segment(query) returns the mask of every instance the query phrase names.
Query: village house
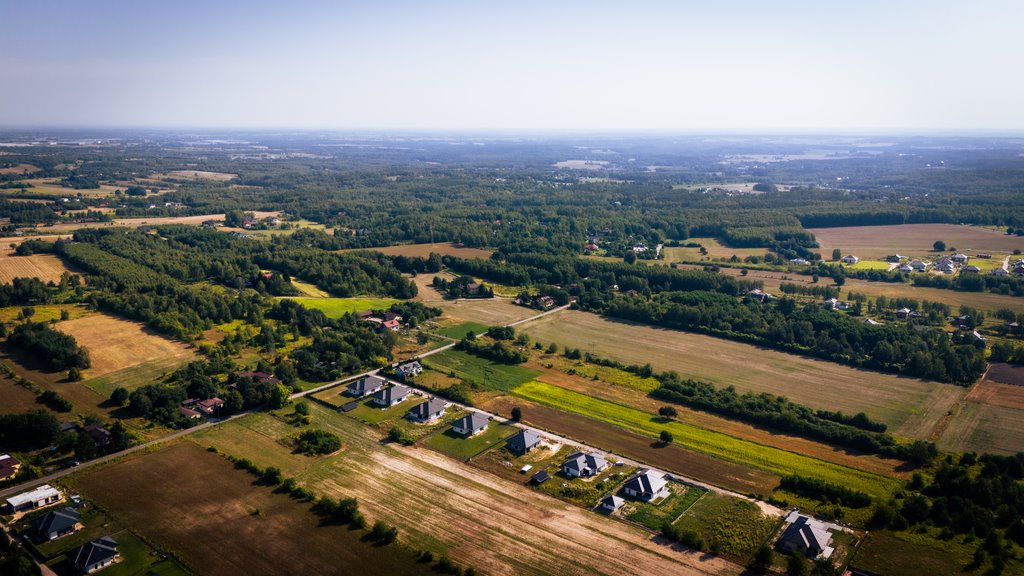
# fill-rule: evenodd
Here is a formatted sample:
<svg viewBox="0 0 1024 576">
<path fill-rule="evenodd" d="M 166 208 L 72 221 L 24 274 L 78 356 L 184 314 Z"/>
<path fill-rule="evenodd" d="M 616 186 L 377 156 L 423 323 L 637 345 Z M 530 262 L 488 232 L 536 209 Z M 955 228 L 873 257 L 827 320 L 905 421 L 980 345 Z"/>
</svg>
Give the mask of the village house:
<svg viewBox="0 0 1024 576">
<path fill-rule="evenodd" d="M 794 258 L 789 260 L 790 263 L 798 265 L 808 265 L 811 263 L 807 260 L 802 258 Z"/>
<path fill-rule="evenodd" d="M 915 260 L 910 263 L 910 266 L 913 270 L 921 272 L 925 271 L 927 269 L 928 263 L 924 261 L 919 260 Z"/>
<path fill-rule="evenodd" d="M 184 406 L 179 406 L 179 414 L 187 419 L 201 419 L 201 414 L 195 410 Z"/>
<path fill-rule="evenodd" d="M 489 416 L 481 412 L 471 412 L 471 413 L 453 423 L 452 430 L 457 434 L 467 437 L 473 436 L 486 430 L 490 420 Z"/>
<path fill-rule="evenodd" d="M 570 478 L 580 477 L 585 478 L 595 475 L 607 468 L 608 464 L 606 460 L 602 455 L 582 452 L 576 452 L 568 457 L 562 466 L 562 470 L 565 475 Z"/>
<path fill-rule="evenodd" d="M 387 384 L 387 380 L 375 375 L 369 375 L 361 378 L 354 382 L 349 384 L 346 389 L 347 394 L 354 397 L 361 398 L 374 393 L 382 389 Z"/>
<path fill-rule="evenodd" d="M 935 263 L 934 269 L 940 272 L 947 274 L 951 274 L 956 271 L 956 267 L 952 260 L 947 258 L 943 258 Z"/>
<path fill-rule="evenodd" d="M 747 296 L 762 303 L 775 297 L 773 295 L 756 288 L 747 292 Z"/>
<path fill-rule="evenodd" d="M 507 440 L 507 445 L 510 451 L 519 454 L 524 454 L 528 452 L 538 444 L 540 440 L 539 436 L 535 431 L 528 429 L 523 429 Z"/>
<path fill-rule="evenodd" d="M 963 263 L 967 261 L 968 260 L 968 256 L 964 254 L 960 253 L 958 253 L 951 256 L 952 260 L 958 263 Z"/>
<path fill-rule="evenodd" d="M 68 553 L 67 557 L 75 568 L 86 574 L 93 573 L 114 563 L 120 556 L 117 550 L 117 541 L 108 536 L 90 542 Z"/>
<path fill-rule="evenodd" d="M 624 493 L 633 498 L 646 501 L 651 501 L 669 494 L 666 481 L 663 474 L 650 470 L 643 470 L 632 477 L 624 484 L 623 489 Z"/>
<path fill-rule="evenodd" d="M 66 507 L 61 509 L 53 511 L 38 519 L 34 524 L 35 533 L 40 540 L 53 540 L 75 532 L 83 528 L 83 524 L 80 521 L 80 515 L 78 511 L 70 507 Z"/>
<path fill-rule="evenodd" d="M 15 477 L 21 469 L 22 464 L 18 459 L 8 454 L 0 454 L 0 481 L 7 480 Z"/>
<path fill-rule="evenodd" d="M 217 397 L 203 400 L 196 405 L 196 409 L 203 414 L 210 416 L 218 414 L 225 404 L 225 401 Z"/>
<path fill-rule="evenodd" d="M 388 331 L 395 331 L 399 330 L 401 326 L 399 320 L 395 319 L 390 320 L 385 320 L 381 322 L 379 327 L 379 331 L 383 332 Z"/>
<path fill-rule="evenodd" d="M 1003 267 L 999 267 L 992 270 L 990 274 L 994 276 L 1005 277 L 1009 275 L 1009 271 Z"/>
<path fill-rule="evenodd" d="M 536 298 L 536 305 L 542 309 L 547 310 L 554 307 L 555 303 L 554 299 L 550 296 L 540 296 Z"/>
<path fill-rule="evenodd" d="M 610 495 L 601 500 L 600 505 L 600 509 L 608 513 L 611 513 L 617 510 L 625 501 L 621 498 L 614 495 Z"/>
<path fill-rule="evenodd" d="M 407 399 L 411 391 L 409 387 L 401 384 L 395 384 L 395 385 L 379 390 L 373 394 L 372 401 L 375 405 L 382 407 L 390 407 L 398 404 Z"/>
<path fill-rule="evenodd" d="M 400 366 L 396 369 L 396 373 L 399 377 L 408 378 L 418 375 L 423 372 L 423 366 L 417 361 L 413 361 Z"/>
<path fill-rule="evenodd" d="M 909 264 L 903 264 L 897 269 L 902 273 L 910 273 L 914 271 L 914 267 L 913 269 Z"/>
<path fill-rule="evenodd" d="M 101 450 L 107 446 L 111 438 L 111 434 L 109 431 L 98 424 L 91 424 L 86 426 L 82 429 L 84 433 L 88 435 L 93 441 L 97 448 Z"/>
<path fill-rule="evenodd" d="M 858 263 L 860 260 L 860 258 L 854 255 L 842 256 L 841 261 L 844 263 L 853 265 Z"/>
<path fill-rule="evenodd" d="M 258 384 L 270 384 L 275 385 L 281 383 L 281 380 L 272 374 L 260 371 L 254 371 L 250 372 L 240 372 L 235 375 L 241 379 L 246 379 Z"/>
<path fill-rule="evenodd" d="M 965 266 L 962 270 L 963 273 L 976 274 L 981 272 L 981 269 L 979 267 L 972 265 L 967 265 L 969 266 Z"/>
<path fill-rule="evenodd" d="M 412 408 L 407 414 L 407 418 L 416 422 L 423 423 L 434 420 L 443 416 L 448 405 L 445 401 L 435 397 L 431 397 L 426 401 Z"/>
<path fill-rule="evenodd" d="M 474 282 L 466 285 L 465 287 L 465 291 L 468 296 L 476 296 L 480 294 L 482 288 L 482 284 Z"/>
<path fill-rule="evenodd" d="M 821 558 L 829 558 L 834 550 L 829 545 L 831 541 L 831 535 L 824 523 L 799 513 L 795 509 L 786 518 L 787 526 L 777 542 L 777 547 L 784 552 L 798 552 L 812 559 Z"/>
<path fill-rule="evenodd" d="M 13 496 L 7 499 L 7 510 L 12 513 L 35 509 L 49 505 L 62 500 L 62 494 L 56 489 L 47 483 L 30 491 Z"/>
<path fill-rule="evenodd" d="M 895 255 L 890 255 L 886 257 L 886 261 L 890 263 L 898 263 L 907 257 L 902 256 L 898 254 L 893 254 Z"/>
<path fill-rule="evenodd" d="M 839 310 L 847 310 L 849 307 L 849 302 L 841 301 L 835 298 L 830 298 L 824 302 L 824 307 L 828 309 Z"/>
</svg>

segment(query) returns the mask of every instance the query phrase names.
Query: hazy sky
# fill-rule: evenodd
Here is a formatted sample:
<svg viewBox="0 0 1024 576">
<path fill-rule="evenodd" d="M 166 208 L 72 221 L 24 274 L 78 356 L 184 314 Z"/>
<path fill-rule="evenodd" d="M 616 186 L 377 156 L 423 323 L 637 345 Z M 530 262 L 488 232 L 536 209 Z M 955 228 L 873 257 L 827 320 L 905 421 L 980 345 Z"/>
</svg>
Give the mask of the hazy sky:
<svg viewBox="0 0 1024 576">
<path fill-rule="evenodd" d="M 0 11 L 0 125 L 149 126 L 442 129 L 743 131 L 806 130 L 1024 130 L 1024 51 L 1019 28 L 1024 19 L 1024 1 L 901 1 L 679 1 L 670 2 L 388 1 L 369 2 L 166 0 L 5 0 Z"/>
</svg>

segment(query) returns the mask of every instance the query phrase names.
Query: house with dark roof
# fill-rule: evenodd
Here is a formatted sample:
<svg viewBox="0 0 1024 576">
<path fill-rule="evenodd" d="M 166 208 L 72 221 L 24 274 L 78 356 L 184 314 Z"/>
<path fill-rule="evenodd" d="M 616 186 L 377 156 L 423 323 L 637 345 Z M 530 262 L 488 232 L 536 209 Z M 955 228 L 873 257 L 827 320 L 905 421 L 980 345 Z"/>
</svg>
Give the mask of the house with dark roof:
<svg viewBox="0 0 1024 576">
<path fill-rule="evenodd" d="M 361 398 L 374 393 L 382 389 L 387 384 L 387 380 L 375 375 L 368 375 L 357 380 L 347 386 L 346 393 L 352 396 Z"/>
<path fill-rule="evenodd" d="M 777 542 L 777 548 L 785 552 L 798 552 L 810 558 L 829 558 L 834 550 L 829 545 L 831 541 L 831 535 L 824 523 L 799 513 L 795 510 L 786 517 L 787 526 Z"/>
<path fill-rule="evenodd" d="M 66 507 L 59 510 L 53 511 L 38 519 L 34 524 L 35 531 L 37 536 L 40 540 L 53 540 L 72 533 L 83 528 L 78 511 L 70 507 Z"/>
<path fill-rule="evenodd" d="M 486 430 L 490 420 L 489 416 L 481 412 L 472 412 L 453 423 L 452 430 L 457 434 L 467 437 L 473 436 Z"/>
<path fill-rule="evenodd" d="M 623 490 L 626 495 L 640 500 L 649 501 L 669 495 L 667 482 L 662 474 L 651 470 L 643 470 L 629 479 L 623 486 Z"/>
<path fill-rule="evenodd" d="M 411 420 L 422 423 L 434 420 L 443 416 L 447 407 L 447 403 L 443 400 L 435 397 L 431 397 L 426 401 L 414 407 L 408 412 L 407 417 Z"/>
<path fill-rule="evenodd" d="M 108 536 L 87 543 L 80 547 L 68 552 L 67 557 L 75 568 L 87 574 L 95 572 L 110 565 L 120 558 L 117 548 L 117 542 L 112 538 Z"/>
<path fill-rule="evenodd" d="M 22 463 L 16 458 L 8 454 L 0 454 L 0 481 L 7 480 L 15 477 L 21 469 Z"/>
<path fill-rule="evenodd" d="M 251 372 L 240 372 L 235 375 L 239 378 L 247 379 L 259 384 L 271 384 L 275 385 L 281 383 L 281 380 L 272 374 L 260 371 L 255 371 Z"/>
<path fill-rule="evenodd" d="M 535 431 L 528 429 L 523 429 L 508 439 L 507 444 L 508 447 L 513 453 L 524 454 L 528 452 L 539 443 L 540 439 L 539 435 Z"/>
<path fill-rule="evenodd" d="M 423 372 L 423 366 L 417 361 L 413 361 L 400 366 L 396 369 L 396 373 L 399 377 L 406 378 L 412 377 L 418 375 Z"/>
<path fill-rule="evenodd" d="M 201 418 L 201 414 L 195 410 L 184 406 L 179 406 L 179 414 L 187 419 L 197 419 Z"/>
<path fill-rule="evenodd" d="M 398 384 L 379 390 L 372 395 L 372 402 L 376 405 L 382 407 L 391 407 L 407 399 L 411 391 L 409 387 L 399 384 Z"/>
<path fill-rule="evenodd" d="M 608 513 L 611 513 L 617 510 L 624 502 L 623 498 L 613 495 L 609 495 L 600 501 L 599 509 Z"/>
<path fill-rule="evenodd" d="M 589 477 L 597 474 L 607 468 L 608 464 L 606 460 L 602 455 L 592 453 L 576 452 L 568 457 L 562 466 L 562 470 L 565 475 L 570 478 L 581 477 Z"/>
<path fill-rule="evenodd" d="M 93 441 L 98 449 L 104 449 L 110 440 L 111 434 L 109 431 L 98 424 L 91 424 L 84 427 L 83 430 Z"/>
</svg>

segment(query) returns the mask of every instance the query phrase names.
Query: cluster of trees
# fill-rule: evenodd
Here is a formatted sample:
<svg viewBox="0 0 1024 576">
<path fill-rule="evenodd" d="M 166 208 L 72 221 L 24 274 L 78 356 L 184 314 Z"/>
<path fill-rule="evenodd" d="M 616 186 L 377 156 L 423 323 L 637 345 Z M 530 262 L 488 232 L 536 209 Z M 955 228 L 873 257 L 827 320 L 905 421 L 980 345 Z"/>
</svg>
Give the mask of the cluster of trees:
<svg viewBox="0 0 1024 576">
<path fill-rule="evenodd" d="M 369 365 L 382 365 L 391 359 L 391 343 L 388 339 L 379 337 L 368 324 L 360 321 L 352 314 L 324 323 L 324 327 L 311 332 L 313 339 L 311 344 L 293 351 L 290 356 L 298 371 L 299 376 L 308 381 L 323 381 L 335 379 L 346 373 L 351 373 Z"/>
<path fill-rule="evenodd" d="M 435 276 L 431 283 L 432 287 L 444 295 L 446 299 L 471 298 L 493 298 L 494 294 L 491 288 L 481 283 L 478 283 L 472 276 L 466 275 L 462 275 L 452 280 L 448 280 L 439 276 Z M 473 285 L 478 285 L 473 291 L 469 288 Z"/>
<path fill-rule="evenodd" d="M 1016 345 L 1014 343 L 1001 340 L 992 344 L 989 359 L 990 362 L 1004 362 L 1016 364 L 1024 364 L 1024 344 Z"/>
<path fill-rule="evenodd" d="M 88 352 L 85 348 L 78 345 L 74 337 L 55 330 L 45 323 L 27 322 L 16 325 L 8 339 L 9 343 L 22 349 L 32 354 L 37 358 L 44 359 L 49 368 L 56 370 L 64 370 L 72 368 L 88 368 L 91 364 Z"/>
<path fill-rule="evenodd" d="M 779 287 L 780 291 L 785 294 L 799 294 L 823 299 L 838 298 L 840 292 L 840 288 L 836 286 L 818 285 L 808 286 L 792 283 L 782 282 Z"/>
<path fill-rule="evenodd" d="M 813 235 L 799 226 L 773 226 L 769 227 L 728 227 L 723 230 L 721 237 L 729 246 L 738 247 L 764 247 L 770 249 L 786 259 L 795 258 L 804 258 L 810 260 L 820 260 L 822 256 L 811 249 L 819 247 Z"/>
<path fill-rule="evenodd" d="M 335 452 L 341 448 L 341 440 L 337 435 L 328 431 L 312 429 L 301 432 L 296 440 L 296 450 L 301 453 L 312 456 L 317 455 L 329 454 Z"/>
<path fill-rule="evenodd" d="M 491 360 L 497 362 L 507 364 L 519 364 L 527 361 L 529 358 L 528 354 L 522 351 L 516 350 L 503 341 L 495 341 L 489 345 L 485 343 L 472 339 L 467 336 L 458 342 L 454 348 L 465 351 Z"/>
<path fill-rule="evenodd" d="M 52 297 L 52 291 L 36 277 L 26 278 L 17 277 L 9 284 L 0 284 L 0 307 L 35 304 L 45 304 L 50 302 Z"/>
<path fill-rule="evenodd" d="M 49 446 L 56 440 L 60 430 L 58 420 L 50 413 L 42 409 L 38 409 L 19 414 L 0 414 L 0 446 L 33 450 Z"/>
<path fill-rule="evenodd" d="M 916 286 L 929 287 L 971 292 L 990 292 L 1015 296 L 1024 296 L 1024 281 L 1012 276 L 994 276 L 990 274 L 967 274 L 961 273 L 951 277 L 946 275 L 924 274 L 917 274 L 912 277 L 912 283 Z"/>
<path fill-rule="evenodd" d="M 854 508 L 863 508 L 869 506 L 872 500 L 868 494 L 843 486 L 825 482 L 819 479 L 803 477 L 796 475 L 790 475 L 781 478 L 779 488 L 795 494 L 830 503 L 842 505 Z"/>
</svg>

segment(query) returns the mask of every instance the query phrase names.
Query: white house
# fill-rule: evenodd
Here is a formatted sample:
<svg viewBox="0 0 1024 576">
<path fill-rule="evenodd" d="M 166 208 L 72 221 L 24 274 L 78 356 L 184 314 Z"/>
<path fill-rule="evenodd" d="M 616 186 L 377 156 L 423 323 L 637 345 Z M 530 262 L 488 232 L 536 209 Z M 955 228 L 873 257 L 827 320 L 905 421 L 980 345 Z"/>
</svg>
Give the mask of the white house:
<svg viewBox="0 0 1024 576">
<path fill-rule="evenodd" d="M 842 256 L 841 261 L 844 263 L 853 265 L 859 262 L 860 258 L 854 255 Z"/>
<path fill-rule="evenodd" d="M 31 491 L 16 495 L 7 499 L 7 507 L 12 512 L 18 512 L 43 507 L 61 500 L 62 496 L 60 491 L 48 484 L 45 484 Z"/>
<path fill-rule="evenodd" d="M 457 434 L 468 437 L 483 432 L 487 427 L 490 420 L 489 416 L 481 412 L 471 412 L 471 413 L 455 422 L 453 425 L 452 430 Z"/>
<path fill-rule="evenodd" d="M 650 501 L 665 496 L 669 494 L 666 481 L 663 474 L 650 470 L 643 470 L 628 480 L 623 487 L 625 494 L 631 497 L 646 501 Z"/>
<path fill-rule="evenodd" d="M 606 460 L 602 455 L 582 452 L 576 452 L 568 457 L 562 466 L 563 473 L 569 478 L 582 477 L 588 477 L 597 474 L 607 468 L 608 464 Z"/>
<path fill-rule="evenodd" d="M 410 388 L 400 384 L 395 384 L 393 386 L 379 390 L 372 395 L 372 402 L 376 405 L 382 407 L 390 407 L 402 402 L 410 395 Z"/>
</svg>

